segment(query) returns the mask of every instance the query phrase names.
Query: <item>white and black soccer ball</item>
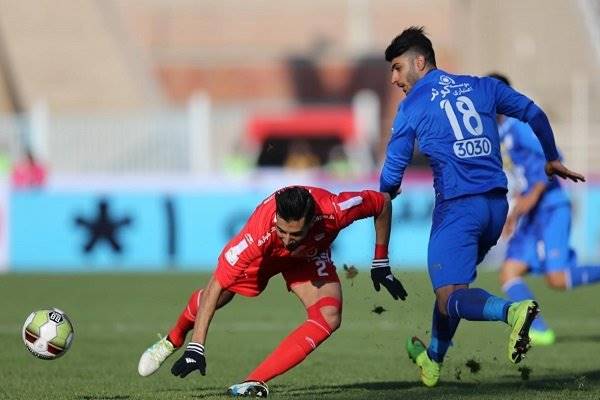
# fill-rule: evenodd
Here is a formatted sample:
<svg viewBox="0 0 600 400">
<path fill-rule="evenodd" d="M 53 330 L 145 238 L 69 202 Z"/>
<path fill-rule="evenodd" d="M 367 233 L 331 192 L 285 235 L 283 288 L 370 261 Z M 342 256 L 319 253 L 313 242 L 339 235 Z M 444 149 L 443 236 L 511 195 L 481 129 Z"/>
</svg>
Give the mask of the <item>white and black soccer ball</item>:
<svg viewBox="0 0 600 400">
<path fill-rule="evenodd" d="M 72 323 L 64 312 L 56 308 L 33 311 L 27 318 L 22 329 L 22 337 L 25 344 L 29 351 L 37 357 L 49 360 L 57 358 L 63 355 L 69 348 L 72 342 L 74 332 Z"/>
</svg>

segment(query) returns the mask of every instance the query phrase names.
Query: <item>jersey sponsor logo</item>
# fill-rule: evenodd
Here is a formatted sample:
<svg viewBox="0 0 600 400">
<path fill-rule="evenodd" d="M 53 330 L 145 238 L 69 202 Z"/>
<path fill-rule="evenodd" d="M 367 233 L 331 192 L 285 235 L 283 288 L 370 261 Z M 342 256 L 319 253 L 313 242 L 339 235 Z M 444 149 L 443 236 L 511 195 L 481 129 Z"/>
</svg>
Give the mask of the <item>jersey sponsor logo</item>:
<svg viewBox="0 0 600 400">
<path fill-rule="evenodd" d="M 466 158 L 490 155 L 492 146 L 490 141 L 485 137 L 483 138 L 476 138 L 463 140 L 454 142 L 453 147 L 455 155 L 460 158 Z"/>
<path fill-rule="evenodd" d="M 315 218 L 315 222 L 317 222 L 323 220 L 334 220 L 335 218 L 336 217 L 332 214 L 320 214 L 322 215 L 317 215 Z"/>
<path fill-rule="evenodd" d="M 344 211 L 353 207 L 359 205 L 363 202 L 363 198 L 360 196 L 355 196 L 337 204 L 340 210 Z"/>
<path fill-rule="evenodd" d="M 245 236 L 238 244 L 230 248 L 225 254 L 225 258 L 230 265 L 233 266 L 236 264 L 239 259 L 240 254 L 247 249 L 249 244 Z"/>
<path fill-rule="evenodd" d="M 264 244 L 271 238 L 272 234 L 272 233 L 275 229 L 275 227 L 272 227 L 271 229 L 262 236 L 261 236 L 257 242 L 257 245 L 260 247 Z"/>
<path fill-rule="evenodd" d="M 437 84 L 442 87 L 440 89 L 434 88 L 431 89 L 431 96 L 430 101 L 434 101 L 436 97 L 441 96 L 442 100 L 449 94 L 457 96 L 473 91 L 473 89 L 469 83 L 456 83 L 454 79 L 450 77 L 445 75 L 441 75 Z"/>
</svg>

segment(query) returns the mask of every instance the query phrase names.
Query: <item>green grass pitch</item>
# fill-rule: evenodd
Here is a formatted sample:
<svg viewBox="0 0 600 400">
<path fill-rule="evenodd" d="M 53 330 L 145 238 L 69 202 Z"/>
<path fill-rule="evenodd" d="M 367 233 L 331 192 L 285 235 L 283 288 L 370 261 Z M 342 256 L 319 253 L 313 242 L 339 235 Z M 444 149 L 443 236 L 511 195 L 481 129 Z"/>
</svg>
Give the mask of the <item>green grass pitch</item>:
<svg viewBox="0 0 600 400">
<path fill-rule="evenodd" d="M 0 399 L 21 399 L 131 400 L 136 399 L 220 399 L 229 385 L 241 381 L 286 334 L 305 319 L 305 313 L 296 297 L 286 292 L 281 278 L 275 277 L 260 298 L 237 297 L 214 317 L 207 343 L 207 377 L 195 374 L 183 379 L 173 377 L 169 370 L 178 353 L 166 362 L 162 369 L 151 377 L 143 378 L 137 375 L 137 362 L 142 351 L 157 339 L 156 333 L 165 333 L 186 302 L 191 291 L 208 280 L 207 274 L 151 274 L 15 275 L 0 275 L 1 310 L 0 315 Z M 598 286 L 565 293 L 551 292 L 539 278 L 531 280 L 544 314 L 557 333 L 559 342 L 553 347 L 532 349 L 524 362 L 516 366 L 509 363 L 506 352 L 508 327 L 499 323 L 462 321 L 444 366 L 440 385 L 433 389 L 424 388 L 418 379 L 416 367 L 407 358 L 403 345 L 409 335 L 428 336 L 433 297 L 426 272 L 397 272 L 409 293 L 407 302 L 394 302 L 386 292 L 375 293 L 368 275 L 363 271 L 352 281 L 345 279 L 341 270 L 344 293 L 344 316 L 341 328 L 298 367 L 270 382 L 271 397 L 275 399 L 538 399 L 600 399 L 600 314 Z M 64 357 L 51 361 L 38 360 L 29 354 L 21 340 L 21 325 L 32 310 L 51 306 L 61 308 L 70 316 L 75 328 L 74 344 Z M 499 289 L 495 273 L 481 273 L 476 285 L 498 294 Z M 372 311 L 379 306 L 387 310 L 379 314 Z"/>
</svg>

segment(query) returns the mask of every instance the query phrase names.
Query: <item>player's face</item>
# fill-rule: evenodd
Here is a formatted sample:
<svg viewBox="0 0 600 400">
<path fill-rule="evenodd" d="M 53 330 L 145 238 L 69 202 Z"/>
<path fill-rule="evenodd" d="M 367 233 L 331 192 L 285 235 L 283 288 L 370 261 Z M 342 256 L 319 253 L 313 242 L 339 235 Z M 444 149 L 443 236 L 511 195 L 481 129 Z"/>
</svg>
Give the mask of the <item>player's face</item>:
<svg viewBox="0 0 600 400">
<path fill-rule="evenodd" d="M 420 78 L 417 68 L 417 58 L 414 54 L 407 52 L 393 59 L 391 63 L 392 83 L 397 86 L 406 94 L 408 94 L 414 85 Z"/>
<path fill-rule="evenodd" d="M 294 250 L 306 236 L 312 224 L 313 223 L 306 223 L 304 218 L 295 221 L 293 220 L 288 221 L 278 216 L 276 217 L 276 231 L 278 236 L 288 250 Z"/>
</svg>

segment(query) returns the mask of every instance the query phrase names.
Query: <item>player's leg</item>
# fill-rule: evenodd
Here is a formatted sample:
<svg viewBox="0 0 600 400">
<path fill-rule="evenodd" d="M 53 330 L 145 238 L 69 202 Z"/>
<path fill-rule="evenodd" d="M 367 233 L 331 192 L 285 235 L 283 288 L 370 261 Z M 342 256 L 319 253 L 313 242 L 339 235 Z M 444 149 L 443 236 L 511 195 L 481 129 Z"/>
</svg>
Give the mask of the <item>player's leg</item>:
<svg viewBox="0 0 600 400">
<path fill-rule="evenodd" d="M 463 234 L 464 211 L 468 209 L 468 199 L 457 199 L 441 203 L 435 207 L 432 228 L 428 249 L 428 269 L 434 290 L 444 287 L 450 287 L 453 282 L 465 282 L 460 288 L 466 288 L 468 283 L 475 279 L 475 262 L 477 243 L 476 235 L 467 235 Z M 427 348 L 420 339 L 414 337 L 407 340 L 406 348 L 409 356 L 419 367 L 421 380 L 427 386 L 435 386 L 438 382 L 444 357 L 450 345 L 459 322 L 460 318 L 449 317 L 446 311 L 447 296 L 451 291 L 441 290 L 446 294 L 445 300 L 441 296 L 441 292 L 436 294 L 436 300 L 434 304 L 430 344 Z M 472 251 L 463 250 L 470 247 Z M 442 307 L 438 306 L 441 301 Z M 447 256 L 452 253 L 452 257 Z"/>
<path fill-rule="evenodd" d="M 295 284 L 291 288 L 305 306 L 307 313 L 307 320 L 286 337 L 270 355 L 253 371 L 248 375 L 247 380 L 252 381 L 266 382 L 279 375 L 284 373 L 301 362 L 317 347 L 324 341 L 340 326 L 342 303 L 341 286 L 339 282 L 312 281 Z"/>
<path fill-rule="evenodd" d="M 514 258 L 508 258 L 503 264 L 500 271 L 500 280 L 503 290 L 511 301 L 515 302 L 519 302 L 535 298 L 527 283 L 521 278 L 529 272 L 528 266 L 520 260 Z M 531 328 L 529 333 L 532 345 L 546 345 L 554 343 L 554 332 L 550 330 L 545 320 L 540 313 L 532 323 Z M 511 253 L 509 244 L 509 257 Z"/>
<path fill-rule="evenodd" d="M 569 246 L 571 223 L 571 209 L 570 205 L 566 205 L 552 209 L 552 217 L 548 219 L 548 223 L 544 232 L 544 241 L 546 272 L 546 281 L 549 286 L 558 290 L 567 290 L 600 282 L 600 266 L 591 265 L 585 266 L 578 266 L 575 252 Z"/>
<path fill-rule="evenodd" d="M 514 363 L 519 363 L 522 359 L 528 350 L 530 341 L 529 332 L 532 323 L 535 319 L 539 312 L 539 307 L 536 301 L 531 298 L 515 302 L 508 302 L 502 299 L 506 304 L 502 307 L 504 312 L 507 303 L 510 305 L 503 320 L 512 328 L 509 336 L 508 345 L 508 356 L 510 361 Z M 500 196 L 493 194 L 488 194 L 487 204 L 490 216 L 490 220 L 480 240 L 480 253 L 478 259 L 478 263 L 482 261 L 484 256 L 497 242 L 499 238 L 506 220 L 506 214 L 508 210 L 508 206 L 505 195 Z"/>
<path fill-rule="evenodd" d="M 446 218 L 450 222 L 433 237 L 429 256 L 435 265 L 429 268 L 436 295 L 438 311 L 444 316 L 475 321 L 505 321 L 510 302 L 493 295 L 482 289 L 467 287 L 476 279 L 476 267 L 482 260 L 487 252 L 498 240 L 507 213 L 507 203 L 504 195 L 501 193 L 470 196 L 457 202 Z"/>
<path fill-rule="evenodd" d="M 338 328 L 341 320 L 342 299 L 341 294 L 341 286 L 334 266 L 331 261 L 329 252 L 325 252 L 306 262 L 302 261 L 292 266 L 288 265 L 282 273 L 288 289 L 296 294 L 304 305 L 307 311 L 307 320 L 285 338 L 271 354 L 254 370 L 250 373 L 244 382 L 233 385 L 228 389 L 229 394 L 236 396 L 250 396 L 263 397 L 268 395 L 268 388 L 265 382 L 289 370 L 306 358 L 317 346 L 329 337 L 334 330 Z"/>
<path fill-rule="evenodd" d="M 427 386 L 431 387 L 436 385 L 439 379 L 444 358 L 448 349 L 452 343 L 452 339 L 460 322 L 460 318 L 452 318 L 447 315 L 441 313 L 437 300 L 434 303 L 432 320 L 431 337 L 430 343 L 428 347 L 417 337 L 408 338 L 406 346 L 409 356 L 419 367 L 422 382 Z"/>
<path fill-rule="evenodd" d="M 179 316 L 175 324 L 170 330 L 167 336 L 161 338 L 146 350 L 144 352 L 140 358 L 138 365 L 138 371 L 141 376 L 149 376 L 158 370 L 164 361 L 180 347 L 183 345 L 186 336 L 189 331 L 193 329 L 202 294 L 202 288 L 193 292 L 189 299 L 184 309 Z M 235 293 L 225 290 L 221 294 L 218 300 L 217 309 L 222 307 L 231 301 Z"/>
</svg>

